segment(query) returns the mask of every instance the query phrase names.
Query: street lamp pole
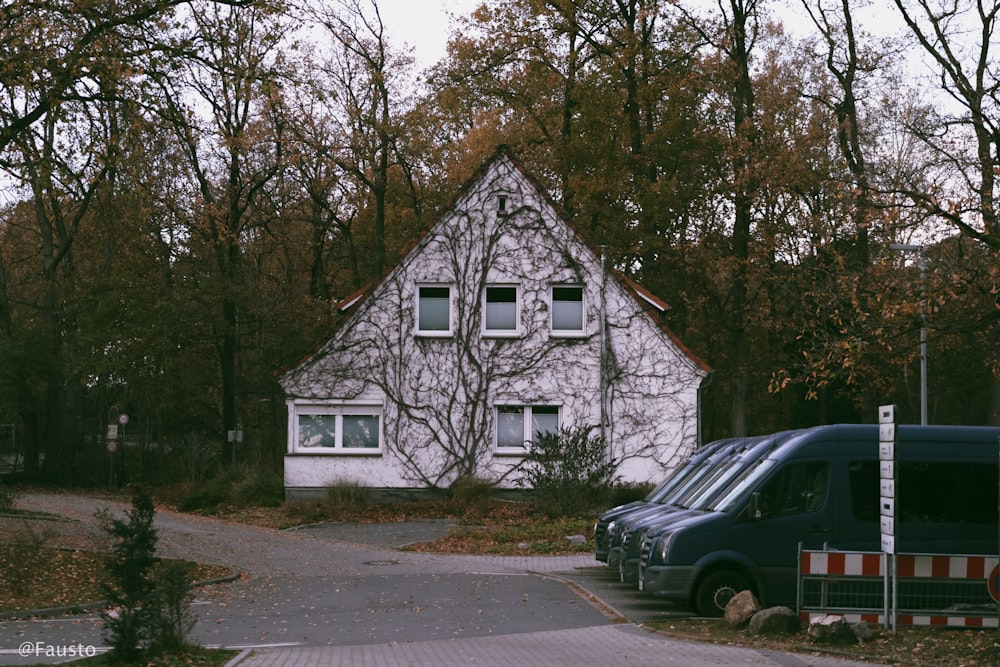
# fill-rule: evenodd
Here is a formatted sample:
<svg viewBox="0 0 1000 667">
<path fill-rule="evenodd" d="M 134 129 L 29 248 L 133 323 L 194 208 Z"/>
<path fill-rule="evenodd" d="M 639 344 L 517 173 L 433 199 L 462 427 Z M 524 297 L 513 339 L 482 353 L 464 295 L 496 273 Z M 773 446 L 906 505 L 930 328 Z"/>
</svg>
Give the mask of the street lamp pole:
<svg viewBox="0 0 1000 667">
<path fill-rule="evenodd" d="M 921 424 L 925 426 L 928 422 L 927 387 L 927 306 L 926 283 L 926 264 L 925 247 L 921 245 L 911 244 L 894 243 L 889 246 L 891 250 L 907 252 L 917 252 L 920 277 L 921 311 L 920 346 L 920 396 Z"/>
</svg>

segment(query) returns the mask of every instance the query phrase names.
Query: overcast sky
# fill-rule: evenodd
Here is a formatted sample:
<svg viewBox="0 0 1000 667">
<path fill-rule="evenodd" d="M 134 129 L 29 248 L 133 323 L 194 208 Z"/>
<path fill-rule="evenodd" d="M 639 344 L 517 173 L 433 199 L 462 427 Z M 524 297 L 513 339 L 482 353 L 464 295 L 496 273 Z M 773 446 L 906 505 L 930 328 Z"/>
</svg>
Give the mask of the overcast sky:
<svg viewBox="0 0 1000 667">
<path fill-rule="evenodd" d="M 395 44 L 405 43 L 414 48 L 417 61 L 421 68 L 434 64 L 444 56 L 449 26 L 449 14 L 465 15 L 471 12 L 481 0 L 377 0 L 381 15 L 390 37 L 390 41 Z"/>
<path fill-rule="evenodd" d="M 400 47 L 404 42 L 413 48 L 418 67 L 422 69 L 434 64 L 444 56 L 451 16 L 469 14 L 483 0 L 376 0 L 391 42 Z M 855 8 L 855 25 L 866 32 L 882 35 L 887 35 L 901 28 L 902 24 L 896 11 L 887 0 L 878 0 L 868 5 Z M 764 5 L 773 15 L 781 19 L 787 29 L 804 34 L 811 33 L 815 30 L 802 8 L 801 0 L 775 0 Z"/>
</svg>

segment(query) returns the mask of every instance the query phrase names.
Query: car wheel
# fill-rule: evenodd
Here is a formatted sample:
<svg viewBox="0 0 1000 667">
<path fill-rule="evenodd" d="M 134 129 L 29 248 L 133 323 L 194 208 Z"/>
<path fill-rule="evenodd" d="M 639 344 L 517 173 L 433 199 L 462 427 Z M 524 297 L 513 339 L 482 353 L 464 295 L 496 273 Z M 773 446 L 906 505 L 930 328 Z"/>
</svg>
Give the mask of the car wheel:
<svg viewBox="0 0 1000 667">
<path fill-rule="evenodd" d="M 697 589 L 695 597 L 695 606 L 698 614 L 705 617 L 723 617 L 726 606 L 734 595 L 750 588 L 749 584 L 744 577 L 734 572 L 724 570 L 711 573 L 702 580 Z"/>
</svg>

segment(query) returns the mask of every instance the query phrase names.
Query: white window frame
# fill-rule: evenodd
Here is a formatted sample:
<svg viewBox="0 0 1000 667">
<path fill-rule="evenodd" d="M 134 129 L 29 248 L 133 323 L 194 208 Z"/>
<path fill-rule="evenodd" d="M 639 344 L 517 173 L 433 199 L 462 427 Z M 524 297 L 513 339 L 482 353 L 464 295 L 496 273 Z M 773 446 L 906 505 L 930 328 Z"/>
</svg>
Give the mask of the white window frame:
<svg viewBox="0 0 1000 667">
<path fill-rule="evenodd" d="M 307 454 L 363 456 L 381 455 L 384 448 L 384 422 L 382 405 L 367 403 L 345 403 L 343 404 L 311 404 L 295 406 L 293 422 L 290 426 L 291 430 L 292 454 Z M 377 447 L 353 447 L 344 445 L 344 419 L 352 417 L 373 417 L 377 419 Z M 303 437 L 301 419 L 305 417 L 325 417 L 334 419 L 334 438 L 332 443 L 310 446 L 302 443 Z"/>
<path fill-rule="evenodd" d="M 562 406 L 554 404 L 534 404 L 530 405 L 514 403 L 497 403 L 494 407 L 493 413 L 494 417 L 493 436 L 494 451 L 501 454 L 517 454 L 522 455 L 528 453 L 530 445 L 535 436 L 533 411 L 538 409 L 555 410 L 557 432 L 562 426 Z M 522 443 L 518 446 L 500 444 L 500 412 L 506 409 L 521 410 L 523 415 L 522 428 Z"/>
<path fill-rule="evenodd" d="M 453 285 L 445 283 L 419 283 L 416 287 L 414 298 L 415 302 L 415 319 L 414 326 L 416 335 L 423 337 L 448 337 L 453 336 L 454 332 L 455 311 L 454 304 L 454 295 L 455 291 Z M 448 289 L 448 326 L 447 330 L 441 329 L 421 329 L 421 291 L 426 288 L 433 289 Z"/>
<path fill-rule="evenodd" d="M 549 295 L 549 329 L 551 335 L 556 336 L 578 337 L 585 333 L 587 320 L 586 313 L 586 307 L 587 303 L 585 286 L 580 284 L 554 284 L 550 286 Z M 568 288 L 580 290 L 580 313 L 581 327 L 576 329 L 555 328 L 555 305 L 556 304 L 555 293 L 557 289 L 566 289 Z"/>
<path fill-rule="evenodd" d="M 487 337 L 516 337 L 521 335 L 522 290 L 518 284 L 497 283 L 493 284 L 489 284 L 483 289 L 482 304 L 482 334 Z M 488 309 L 490 302 L 488 299 L 488 291 L 495 288 L 515 289 L 514 313 L 515 323 L 514 329 L 489 328 L 487 320 L 488 316 Z"/>
</svg>

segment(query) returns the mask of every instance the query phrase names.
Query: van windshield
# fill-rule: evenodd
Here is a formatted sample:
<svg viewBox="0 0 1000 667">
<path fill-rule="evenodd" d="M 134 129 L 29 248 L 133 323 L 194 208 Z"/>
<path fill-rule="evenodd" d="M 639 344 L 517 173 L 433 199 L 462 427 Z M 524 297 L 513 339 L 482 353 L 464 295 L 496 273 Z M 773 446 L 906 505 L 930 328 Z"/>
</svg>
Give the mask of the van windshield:
<svg viewBox="0 0 1000 667">
<path fill-rule="evenodd" d="M 742 501 L 748 490 L 755 487 L 761 478 L 778 464 L 774 459 L 762 459 L 747 467 L 715 501 L 707 509 L 714 511 L 728 511 L 733 509 L 737 503 Z"/>
<path fill-rule="evenodd" d="M 696 461 L 689 459 L 674 471 L 646 496 L 645 501 L 650 502 L 663 503 L 667 499 L 673 496 L 678 489 L 690 479 L 699 475 L 699 471 L 703 469 L 705 462 L 700 460 Z"/>
<path fill-rule="evenodd" d="M 716 479 L 723 473 L 725 469 L 732 465 L 731 461 L 717 464 L 715 460 L 709 460 L 702 465 L 669 495 L 663 502 L 686 509 L 688 500 Z"/>
<path fill-rule="evenodd" d="M 730 460 L 716 469 L 711 476 L 705 479 L 702 484 L 690 490 L 677 504 L 686 509 L 704 509 L 706 505 L 716 498 L 719 492 L 727 487 L 731 480 L 736 477 L 746 464 L 743 460 Z"/>
</svg>

